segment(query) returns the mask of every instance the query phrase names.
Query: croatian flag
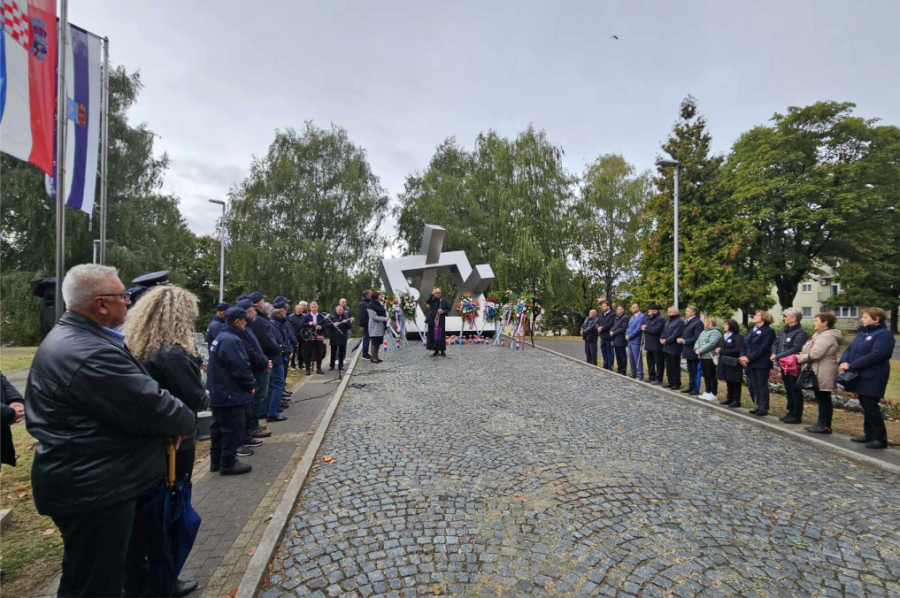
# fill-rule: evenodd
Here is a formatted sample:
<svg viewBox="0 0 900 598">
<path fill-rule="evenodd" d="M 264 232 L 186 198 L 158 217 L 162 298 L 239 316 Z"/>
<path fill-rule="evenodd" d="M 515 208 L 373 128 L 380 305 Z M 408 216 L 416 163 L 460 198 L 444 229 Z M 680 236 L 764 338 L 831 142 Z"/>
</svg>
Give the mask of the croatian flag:
<svg viewBox="0 0 900 598">
<path fill-rule="evenodd" d="M 66 63 L 66 161 L 65 165 L 66 205 L 91 214 L 93 209 L 97 177 L 99 150 L 101 111 L 101 38 L 70 24 L 68 28 L 68 41 Z M 47 192 L 55 200 L 56 179 L 55 175 L 46 177 Z"/>
<path fill-rule="evenodd" d="M 0 0 L 0 4 L 3 32 L 0 36 L 0 150 L 19 159 L 30 162 L 49 174 L 53 172 L 55 152 L 54 138 L 57 49 L 57 35 L 56 0 Z"/>
</svg>

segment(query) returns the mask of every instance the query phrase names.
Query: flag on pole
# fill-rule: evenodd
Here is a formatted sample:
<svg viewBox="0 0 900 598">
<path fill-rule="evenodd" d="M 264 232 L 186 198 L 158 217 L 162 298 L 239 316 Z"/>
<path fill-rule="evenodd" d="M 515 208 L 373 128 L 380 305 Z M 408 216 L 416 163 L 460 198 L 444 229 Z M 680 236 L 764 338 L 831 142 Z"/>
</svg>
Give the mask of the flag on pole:
<svg viewBox="0 0 900 598">
<path fill-rule="evenodd" d="M 65 166 L 66 202 L 67 206 L 92 214 L 97 178 L 101 117 L 101 77 L 102 51 L 100 38 L 69 23 L 66 63 L 66 162 Z M 53 177 L 45 177 L 48 194 L 55 199 L 56 179 L 55 172 Z"/>
<path fill-rule="evenodd" d="M 0 41 L 0 149 L 7 154 L 36 165 L 48 174 L 53 172 L 55 150 L 54 135 L 57 50 L 56 22 L 56 0 L 1 0 L 3 32 Z"/>
</svg>

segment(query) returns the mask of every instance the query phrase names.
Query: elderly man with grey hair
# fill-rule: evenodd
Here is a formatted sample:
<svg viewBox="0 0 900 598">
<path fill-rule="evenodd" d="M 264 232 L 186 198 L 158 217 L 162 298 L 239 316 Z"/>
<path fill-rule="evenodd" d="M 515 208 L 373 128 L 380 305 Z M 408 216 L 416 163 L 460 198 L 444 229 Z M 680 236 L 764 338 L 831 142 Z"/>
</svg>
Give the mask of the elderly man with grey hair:
<svg viewBox="0 0 900 598">
<path fill-rule="evenodd" d="M 792 355 L 799 354 L 809 338 L 808 334 L 801 325 L 802 313 L 799 309 L 789 308 L 783 311 L 783 318 L 784 324 L 773 346 L 771 358 L 775 366 L 779 367 L 779 360 Z M 788 413 L 779 420 L 789 424 L 797 424 L 802 423 L 803 405 L 803 394 L 798 382 L 799 377 L 783 373 L 782 378 L 785 388 Z"/>
<path fill-rule="evenodd" d="M 130 299 L 114 268 L 96 265 L 79 265 L 70 270 L 61 285 L 67 311 L 38 348 L 29 375 L 25 399 L 27 430 L 38 441 L 32 469 L 34 500 L 39 513 L 50 516 L 61 532 L 65 550 L 58 596 L 109 596 L 138 595 L 147 583 L 142 568 L 147 550 L 146 522 L 141 515 L 141 503 L 165 477 L 165 438 L 181 438 L 195 431 L 196 417 L 191 409 L 158 385 L 126 347 L 123 335 L 115 330 L 124 321 Z"/>
</svg>

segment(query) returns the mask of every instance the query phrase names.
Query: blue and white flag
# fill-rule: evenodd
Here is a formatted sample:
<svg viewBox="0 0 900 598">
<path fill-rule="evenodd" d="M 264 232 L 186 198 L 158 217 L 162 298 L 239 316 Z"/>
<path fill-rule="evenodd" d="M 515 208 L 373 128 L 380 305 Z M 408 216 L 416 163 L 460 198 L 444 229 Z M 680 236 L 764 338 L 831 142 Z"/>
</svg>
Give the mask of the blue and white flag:
<svg viewBox="0 0 900 598">
<path fill-rule="evenodd" d="M 71 207 L 92 214 L 96 187 L 100 139 L 102 70 L 101 38 L 69 24 L 66 64 L 66 106 L 67 110 L 65 179 L 66 187 L 66 204 Z M 47 193 L 55 199 L 56 180 L 46 176 Z"/>
</svg>

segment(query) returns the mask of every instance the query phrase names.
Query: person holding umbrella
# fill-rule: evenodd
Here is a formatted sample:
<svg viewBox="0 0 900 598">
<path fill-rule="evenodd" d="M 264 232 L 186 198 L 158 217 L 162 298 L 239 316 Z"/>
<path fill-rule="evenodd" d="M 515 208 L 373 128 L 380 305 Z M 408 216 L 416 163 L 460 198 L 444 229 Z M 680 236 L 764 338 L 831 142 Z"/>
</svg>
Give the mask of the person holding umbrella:
<svg viewBox="0 0 900 598">
<path fill-rule="evenodd" d="M 207 387 L 210 393 L 213 416 L 211 428 L 210 470 L 224 476 L 244 474 L 251 471 L 252 466 L 238 462 L 237 452 L 243 438 L 246 425 L 244 419 L 245 405 L 252 402 L 252 395 L 255 391 L 255 380 L 251 370 L 250 360 L 239 333 L 246 327 L 246 311 L 239 307 L 231 307 L 225 313 L 226 322 L 211 346 L 207 375 Z"/>
<path fill-rule="evenodd" d="M 39 514 L 51 517 L 61 533 L 64 550 L 58 596 L 122 596 L 127 587 L 142 583 L 147 548 L 140 534 L 131 533 L 143 526 L 139 502 L 165 477 L 164 439 L 188 436 L 196 429 L 196 416 L 189 407 L 157 384 L 125 345 L 124 336 L 115 330 L 125 322 L 129 298 L 115 268 L 83 263 L 70 269 L 61 285 L 67 311 L 38 348 L 29 375 L 25 401 L 26 427 L 37 442 L 32 471 L 33 498 Z"/>
</svg>

